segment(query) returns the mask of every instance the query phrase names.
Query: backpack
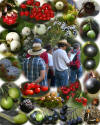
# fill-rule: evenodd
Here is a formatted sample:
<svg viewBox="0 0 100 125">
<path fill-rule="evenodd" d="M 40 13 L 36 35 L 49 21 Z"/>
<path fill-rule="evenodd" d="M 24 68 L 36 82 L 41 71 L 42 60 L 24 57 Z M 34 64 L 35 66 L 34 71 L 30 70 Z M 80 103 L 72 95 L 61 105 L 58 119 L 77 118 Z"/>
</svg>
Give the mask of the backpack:
<svg viewBox="0 0 100 125">
<path fill-rule="evenodd" d="M 80 66 L 80 51 L 78 51 L 71 62 L 70 63 L 70 68 L 73 70 L 77 70 Z"/>
</svg>

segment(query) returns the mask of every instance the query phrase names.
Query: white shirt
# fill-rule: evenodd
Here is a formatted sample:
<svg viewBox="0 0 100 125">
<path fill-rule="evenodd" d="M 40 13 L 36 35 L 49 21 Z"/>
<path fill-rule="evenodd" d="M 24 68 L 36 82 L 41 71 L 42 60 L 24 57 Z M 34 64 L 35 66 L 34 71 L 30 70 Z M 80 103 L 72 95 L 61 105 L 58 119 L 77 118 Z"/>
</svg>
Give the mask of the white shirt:
<svg viewBox="0 0 100 125">
<path fill-rule="evenodd" d="M 70 63 L 70 61 L 67 54 L 65 50 L 60 49 L 56 49 L 58 50 L 54 51 L 53 56 L 53 60 L 54 68 L 59 71 L 63 71 L 67 69 L 68 69 L 67 63 Z"/>
<path fill-rule="evenodd" d="M 53 67 L 53 57 L 49 52 L 48 55 L 48 65 Z"/>
</svg>

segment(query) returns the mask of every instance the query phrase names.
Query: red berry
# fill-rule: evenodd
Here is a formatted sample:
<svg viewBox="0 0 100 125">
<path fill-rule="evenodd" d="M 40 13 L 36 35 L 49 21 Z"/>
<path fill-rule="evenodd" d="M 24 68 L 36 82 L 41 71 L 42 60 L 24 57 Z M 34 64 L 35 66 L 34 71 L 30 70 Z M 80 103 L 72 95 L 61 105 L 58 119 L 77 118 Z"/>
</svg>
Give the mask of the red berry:
<svg viewBox="0 0 100 125">
<path fill-rule="evenodd" d="M 40 93 L 40 88 L 35 88 L 35 92 L 36 94 Z"/>
<path fill-rule="evenodd" d="M 23 9 L 25 9 L 27 7 L 26 4 L 22 4 L 19 6 Z"/>
<path fill-rule="evenodd" d="M 44 10 L 45 15 L 46 14 L 50 11 L 46 9 L 47 10 Z"/>
<path fill-rule="evenodd" d="M 79 86 L 79 82 L 78 81 L 74 83 L 76 84 L 74 85 Z"/>
<path fill-rule="evenodd" d="M 34 12 L 36 12 L 37 9 L 35 7 L 31 10 Z"/>
<path fill-rule="evenodd" d="M 5 18 L 3 18 L 3 22 L 6 22 L 8 20 Z"/>
<path fill-rule="evenodd" d="M 44 19 L 42 18 L 44 17 L 40 16 L 40 20 Z"/>
<path fill-rule="evenodd" d="M 38 12 L 38 15 L 39 19 L 42 14 L 41 12 Z"/>
<path fill-rule="evenodd" d="M 66 95 L 68 94 L 68 91 L 62 90 L 62 93 Z"/>
<path fill-rule="evenodd" d="M 34 93 L 34 91 L 32 90 L 27 90 L 25 91 L 26 95 L 33 95 Z"/>
<path fill-rule="evenodd" d="M 38 21 L 41 19 L 39 18 L 41 17 L 37 16 L 34 18 Z"/>
<path fill-rule="evenodd" d="M 76 101 L 78 101 L 78 98 L 75 98 Z"/>
<path fill-rule="evenodd" d="M 83 103 L 83 106 L 87 106 L 87 103 Z"/>
<path fill-rule="evenodd" d="M 76 85 L 75 88 L 78 89 L 80 87 Z"/>
<path fill-rule="evenodd" d="M 86 103 L 87 103 L 87 99 L 85 98 L 83 98 L 83 102 Z"/>
<path fill-rule="evenodd" d="M 71 90 L 68 88 L 68 90 L 67 88 L 68 94 Z"/>
<path fill-rule="evenodd" d="M 66 98 L 68 101 L 70 97 L 68 96 L 66 96 Z"/>
<path fill-rule="evenodd" d="M 75 93 L 71 93 L 72 97 L 72 99 L 75 95 Z"/>
<path fill-rule="evenodd" d="M 43 92 L 48 91 L 48 87 L 46 86 L 42 86 L 41 89 Z"/>
<path fill-rule="evenodd" d="M 38 7 L 40 6 L 40 2 L 35 2 L 35 6 L 39 6 Z"/>
<path fill-rule="evenodd" d="M 48 17 L 44 14 L 43 17 L 44 18 Z"/>
<path fill-rule="evenodd" d="M 30 18 L 34 18 L 34 14 L 33 16 L 31 13 Z"/>
<path fill-rule="evenodd" d="M 37 14 L 38 13 L 33 13 L 34 18 Z"/>
<path fill-rule="evenodd" d="M 35 88 L 40 88 L 40 85 L 38 84 L 34 84 L 35 86 Z"/>
<path fill-rule="evenodd" d="M 38 10 L 38 12 L 42 12 L 42 8 L 39 7 Z"/>
<path fill-rule="evenodd" d="M 80 99 L 77 101 L 80 103 L 82 103 L 82 100 Z"/>
<path fill-rule="evenodd" d="M 53 11 L 50 15 L 51 19 L 52 18 L 54 17 L 54 13 Z"/>
<path fill-rule="evenodd" d="M 22 89 L 21 91 L 23 95 L 28 95 L 25 90 L 23 91 Z"/>
<path fill-rule="evenodd" d="M 47 15 L 46 13 L 47 17 L 49 17 L 50 19 L 50 14 L 48 12 Z"/>
<path fill-rule="evenodd" d="M 34 83 L 30 83 L 30 85 L 31 89 L 37 88 L 36 87 L 36 85 Z"/>
<path fill-rule="evenodd" d="M 28 16 L 29 15 L 29 11 L 25 11 L 25 16 Z"/>
<path fill-rule="evenodd" d="M 46 7 L 50 4 L 46 3 L 45 3 L 41 6 L 44 7 Z"/>
<path fill-rule="evenodd" d="M 72 88 L 72 91 L 75 91 L 75 88 Z"/>
<path fill-rule="evenodd" d="M 30 0 L 29 0 L 26 2 L 28 5 L 32 5 L 33 2 Z"/>
<path fill-rule="evenodd" d="M 20 16 L 24 16 L 25 12 L 24 14 L 24 11 L 21 11 L 20 14 Z"/>
<path fill-rule="evenodd" d="M 24 87 L 23 87 L 25 91 L 26 89 L 29 90 L 31 89 L 30 83 L 25 83 Z"/>
<path fill-rule="evenodd" d="M 50 20 L 50 17 L 47 17 L 47 20 Z"/>
</svg>

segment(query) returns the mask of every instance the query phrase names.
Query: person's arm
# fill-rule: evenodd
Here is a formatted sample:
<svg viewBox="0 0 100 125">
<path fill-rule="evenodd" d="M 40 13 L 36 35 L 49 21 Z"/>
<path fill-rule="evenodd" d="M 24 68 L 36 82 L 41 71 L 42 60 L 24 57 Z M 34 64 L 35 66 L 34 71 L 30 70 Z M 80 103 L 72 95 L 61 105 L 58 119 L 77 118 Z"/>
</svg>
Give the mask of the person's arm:
<svg viewBox="0 0 100 125">
<path fill-rule="evenodd" d="M 33 82 L 35 83 L 39 83 L 44 80 L 45 76 L 45 70 L 41 70 L 40 73 L 40 77 Z"/>
<path fill-rule="evenodd" d="M 65 52 L 63 53 L 61 54 L 63 54 L 63 58 L 65 61 L 67 66 L 71 65 L 70 64 L 70 59 L 68 57 L 67 53 Z"/>
</svg>

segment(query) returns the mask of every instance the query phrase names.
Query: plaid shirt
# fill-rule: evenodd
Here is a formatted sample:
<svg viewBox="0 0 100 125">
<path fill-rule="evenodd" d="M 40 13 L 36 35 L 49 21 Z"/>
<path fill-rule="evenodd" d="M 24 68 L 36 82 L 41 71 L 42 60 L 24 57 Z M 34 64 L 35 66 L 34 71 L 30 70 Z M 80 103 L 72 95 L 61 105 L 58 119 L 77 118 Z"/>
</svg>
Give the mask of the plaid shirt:
<svg viewBox="0 0 100 125">
<path fill-rule="evenodd" d="M 26 77 L 28 78 L 28 80 L 32 82 L 36 80 L 36 78 L 37 80 L 40 75 L 40 71 L 42 70 L 46 70 L 45 62 L 43 60 L 43 58 L 42 60 L 39 56 L 37 57 L 26 59 L 25 58 L 22 64 L 22 67 Z M 47 86 L 47 73 L 45 76 L 45 78 L 41 83 L 40 81 L 40 85 Z"/>
</svg>

